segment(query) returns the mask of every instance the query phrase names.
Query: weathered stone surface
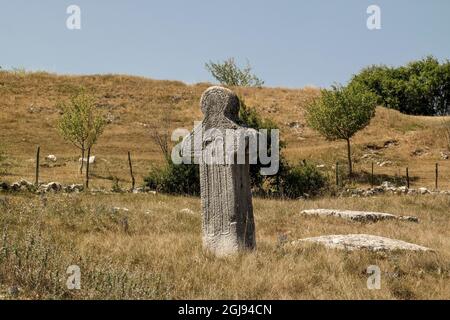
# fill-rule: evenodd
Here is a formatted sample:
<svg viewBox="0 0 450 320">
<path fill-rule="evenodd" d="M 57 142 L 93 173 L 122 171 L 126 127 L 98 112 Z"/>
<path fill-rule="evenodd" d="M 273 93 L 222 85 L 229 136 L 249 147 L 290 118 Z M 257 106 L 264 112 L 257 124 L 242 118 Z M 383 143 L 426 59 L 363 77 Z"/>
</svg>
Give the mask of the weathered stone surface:
<svg viewBox="0 0 450 320">
<path fill-rule="evenodd" d="M 193 133 L 184 140 L 184 144 L 194 144 L 194 149 L 198 148 L 195 144 L 195 130 L 201 130 L 203 137 L 201 144 L 200 179 L 201 192 L 203 241 L 204 247 L 219 256 L 236 253 L 241 249 L 251 249 L 255 247 L 255 231 L 249 173 L 249 162 L 242 164 L 235 163 L 231 164 L 225 159 L 232 159 L 237 156 L 238 150 L 228 145 L 223 136 L 232 134 L 234 142 L 240 138 L 240 133 L 246 129 L 238 125 L 239 101 L 238 97 L 230 90 L 222 87 L 214 86 L 206 90 L 201 97 L 201 109 L 204 115 L 201 125 L 194 129 Z M 198 155 L 195 149 L 194 156 Z"/>
<path fill-rule="evenodd" d="M 45 160 L 53 162 L 56 162 L 57 161 L 57 157 L 56 156 L 51 154 L 51 155 L 46 156 L 45 159 Z"/>
<path fill-rule="evenodd" d="M 5 191 L 9 190 L 10 186 L 8 183 L 4 182 L 0 182 L 0 190 L 5 190 Z"/>
<path fill-rule="evenodd" d="M 54 192 L 58 192 L 63 190 L 63 188 L 61 184 L 57 182 L 50 182 L 47 184 L 43 184 L 39 186 L 39 191 L 42 192 L 48 192 L 52 191 Z"/>
<path fill-rule="evenodd" d="M 35 187 L 34 184 L 26 180 L 23 179 L 13 183 L 9 186 L 9 190 L 14 191 L 34 191 Z"/>
<path fill-rule="evenodd" d="M 65 192 L 70 193 L 75 193 L 82 192 L 84 190 L 84 186 L 81 184 L 71 184 L 73 185 L 68 185 L 63 188 Z"/>
<path fill-rule="evenodd" d="M 331 216 L 336 217 L 362 222 L 374 222 L 382 220 L 394 220 L 392 219 L 403 220 L 413 222 L 418 222 L 418 218 L 410 216 L 399 216 L 387 213 L 376 212 L 362 211 L 341 210 L 329 209 L 311 209 L 301 211 L 301 214 L 313 216 Z"/>
<path fill-rule="evenodd" d="M 292 242 L 293 245 L 297 245 L 305 242 L 318 243 L 330 248 L 352 251 L 357 250 L 384 251 L 406 250 L 409 251 L 432 251 L 432 249 L 418 245 L 399 240 L 365 234 L 351 234 L 347 235 L 331 235 L 308 238 L 303 239 Z"/>
</svg>

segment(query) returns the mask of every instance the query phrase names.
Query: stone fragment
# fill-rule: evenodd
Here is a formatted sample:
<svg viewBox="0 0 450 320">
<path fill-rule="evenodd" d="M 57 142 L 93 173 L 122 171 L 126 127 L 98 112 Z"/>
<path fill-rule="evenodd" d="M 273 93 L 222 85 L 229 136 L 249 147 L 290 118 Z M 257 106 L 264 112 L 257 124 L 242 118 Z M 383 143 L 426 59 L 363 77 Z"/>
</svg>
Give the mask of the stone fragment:
<svg viewBox="0 0 450 320">
<path fill-rule="evenodd" d="M 399 216 L 387 213 L 378 212 L 360 211 L 343 210 L 327 209 L 311 209 L 301 211 L 301 214 L 305 215 L 316 216 L 328 216 L 337 217 L 350 220 L 361 222 L 376 222 L 382 220 L 402 220 L 414 222 L 418 222 L 418 218 L 409 216 Z"/>
<path fill-rule="evenodd" d="M 350 234 L 348 235 L 331 235 L 308 238 L 302 239 L 292 242 L 293 245 L 297 245 L 306 242 L 316 243 L 321 244 L 329 248 L 345 250 L 351 251 L 358 250 L 381 251 L 394 251 L 398 250 L 415 251 L 433 251 L 432 249 L 403 241 L 384 237 L 365 234 Z"/>
</svg>

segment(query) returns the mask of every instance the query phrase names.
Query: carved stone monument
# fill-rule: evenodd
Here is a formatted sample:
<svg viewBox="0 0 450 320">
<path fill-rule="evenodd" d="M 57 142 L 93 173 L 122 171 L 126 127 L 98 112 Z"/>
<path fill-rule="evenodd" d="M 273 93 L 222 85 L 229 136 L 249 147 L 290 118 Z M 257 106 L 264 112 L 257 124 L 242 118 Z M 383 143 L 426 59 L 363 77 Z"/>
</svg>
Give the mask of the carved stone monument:
<svg viewBox="0 0 450 320">
<path fill-rule="evenodd" d="M 199 158 L 200 172 L 201 199 L 203 215 L 202 227 L 203 231 L 203 243 L 204 247 L 219 256 L 229 255 L 237 252 L 241 249 L 253 249 L 255 245 L 255 230 L 249 172 L 248 137 L 257 135 L 255 131 L 238 125 L 239 99 L 231 90 L 216 86 L 206 90 L 201 97 L 201 109 L 204 115 L 203 121 L 185 141 L 192 143 L 192 139 L 200 130 L 202 134 L 201 143 L 197 143 L 197 158 Z"/>
</svg>

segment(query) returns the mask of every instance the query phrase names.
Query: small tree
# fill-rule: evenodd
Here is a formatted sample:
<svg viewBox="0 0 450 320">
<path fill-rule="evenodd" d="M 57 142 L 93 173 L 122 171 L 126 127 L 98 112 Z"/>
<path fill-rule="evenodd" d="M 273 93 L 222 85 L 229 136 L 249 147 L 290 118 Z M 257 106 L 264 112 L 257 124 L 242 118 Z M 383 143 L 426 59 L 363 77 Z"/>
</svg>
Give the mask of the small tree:
<svg viewBox="0 0 450 320">
<path fill-rule="evenodd" d="M 450 61 L 446 60 L 441 62 L 432 55 L 418 61 L 414 61 L 398 68 L 381 65 L 379 66 L 375 65 L 365 68 L 351 79 L 351 84 L 357 83 L 362 84 L 368 89 L 378 95 L 380 103 L 389 108 L 395 109 L 403 113 L 415 115 L 450 115 Z"/>
<path fill-rule="evenodd" d="M 352 176 L 352 165 L 350 140 L 354 134 L 368 125 L 375 114 L 377 99 L 376 95 L 369 91 L 359 84 L 355 84 L 347 87 L 337 86 L 332 86 L 332 90 L 321 90 L 321 97 L 313 101 L 307 108 L 306 120 L 309 126 L 316 130 L 326 138 L 330 140 L 344 139 L 347 143 L 347 151 L 349 176 Z"/>
<path fill-rule="evenodd" d="M 102 116 L 98 112 L 95 107 L 95 101 L 93 97 L 82 92 L 72 97 L 69 103 L 62 103 L 61 106 L 63 113 L 59 121 L 59 129 L 63 138 L 71 142 L 76 147 L 81 150 L 81 159 L 80 172 L 82 175 L 85 155 L 87 150 L 90 155 L 90 150 L 104 130 L 106 123 Z"/>
<path fill-rule="evenodd" d="M 224 85 L 231 86 L 254 87 L 260 87 L 265 83 L 260 79 L 256 75 L 252 74 L 252 68 L 247 60 L 247 66 L 241 68 L 235 64 L 234 58 L 229 58 L 223 62 L 219 62 L 215 63 L 211 61 L 205 64 L 206 69 L 210 72 L 215 79 Z"/>
</svg>

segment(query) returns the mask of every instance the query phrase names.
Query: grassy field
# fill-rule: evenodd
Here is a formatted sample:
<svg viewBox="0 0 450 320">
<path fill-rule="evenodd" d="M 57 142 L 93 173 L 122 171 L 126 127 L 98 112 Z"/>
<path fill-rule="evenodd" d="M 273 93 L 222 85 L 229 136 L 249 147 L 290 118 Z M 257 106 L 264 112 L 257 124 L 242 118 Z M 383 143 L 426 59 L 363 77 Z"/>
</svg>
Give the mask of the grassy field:
<svg viewBox="0 0 450 320">
<path fill-rule="evenodd" d="M 159 195 L 50 195 L 42 197 L 23 194 L 0 196 L 0 223 L 2 227 L 0 245 L 0 297 L 28 299 L 34 298 L 129 299 L 395 299 L 450 299 L 450 198 L 430 196 L 389 196 L 369 198 L 327 198 L 303 201 L 254 200 L 257 234 L 257 251 L 227 258 L 217 258 L 202 250 L 201 237 L 200 200 L 196 198 Z M 393 253 L 377 254 L 363 251 L 348 253 L 311 245 L 293 247 L 289 241 L 311 236 L 348 233 L 369 233 L 408 241 L 435 249 L 434 253 Z M 377 210 L 420 217 L 420 224 L 401 221 L 387 221 L 371 224 L 364 224 L 331 218 L 306 217 L 299 215 L 301 209 L 318 207 Z M 369 290 L 366 285 L 367 279 L 366 268 L 370 265 L 378 265 L 382 271 L 381 290 Z M 78 265 L 81 270 L 81 290 L 67 290 L 66 285 L 66 271 L 69 265 Z M 112 212 L 113 207 L 126 207 L 129 211 Z M 287 236 L 287 242 L 279 242 L 281 235 Z"/>
<path fill-rule="evenodd" d="M 450 298 L 450 196 L 381 196 L 369 198 L 322 198 L 294 201 L 254 199 L 257 234 L 257 250 L 226 258 L 217 258 L 202 250 L 201 237 L 200 200 L 196 198 L 146 194 L 51 194 L 40 196 L 24 193 L 0 193 L 0 298 L 87 299 L 219 299 L 425 299 Z M 12 72 L 0 71 L 0 181 L 12 182 L 24 178 L 33 182 L 36 146 L 41 145 L 40 182 L 82 183 L 83 177 L 78 174 L 78 151 L 60 137 L 56 128 L 59 116 L 58 103 L 67 100 L 82 85 L 97 98 L 98 105 L 110 122 L 93 151 L 98 159 L 92 169 L 91 187 L 110 189 L 117 178 L 121 187 L 129 187 L 127 152 L 131 151 L 138 186 L 152 167 L 162 164 L 162 157 L 150 134 L 151 127 L 170 131 L 176 128 L 192 128 L 194 121 L 202 118 L 199 106 L 200 95 L 210 84 L 187 85 L 174 81 L 162 81 L 119 75 L 61 76 L 44 73 Z M 450 160 L 441 159 L 440 153 L 449 149 L 441 128 L 443 119 L 438 117 L 413 117 L 380 107 L 370 125 L 353 138 L 353 147 L 356 175 L 353 186 L 368 185 L 371 162 L 375 163 L 376 182 L 390 180 L 403 184 L 405 166 L 409 166 L 412 186 L 433 188 L 435 162 L 440 164 L 439 189 L 450 189 Z M 304 107 L 309 100 L 318 95 L 318 89 L 250 88 L 233 89 L 265 118 L 270 118 L 280 126 L 282 139 L 288 144 L 284 152 L 290 163 L 305 159 L 319 165 L 332 182 L 336 160 L 345 165 L 345 143 L 327 141 L 307 127 L 304 120 Z M 436 249 L 431 253 L 396 253 L 342 252 L 311 245 L 295 247 L 289 242 L 305 237 L 351 233 L 365 233 L 403 240 Z M 398 221 L 386 221 L 373 224 L 364 224 L 329 218 L 302 217 L 298 212 L 311 208 L 371 210 L 420 217 L 420 224 Z M 369 290 L 366 285 L 368 265 L 378 265 L 383 272 L 381 290 Z M 66 289 L 67 267 L 77 264 L 81 269 L 81 290 Z M 53 153 L 58 159 L 55 164 L 42 158 Z M 129 209 L 114 212 L 113 206 Z M 382 166 L 376 164 L 387 161 L 390 165 Z M 163 121 L 169 115 L 171 122 Z"/>
</svg>

